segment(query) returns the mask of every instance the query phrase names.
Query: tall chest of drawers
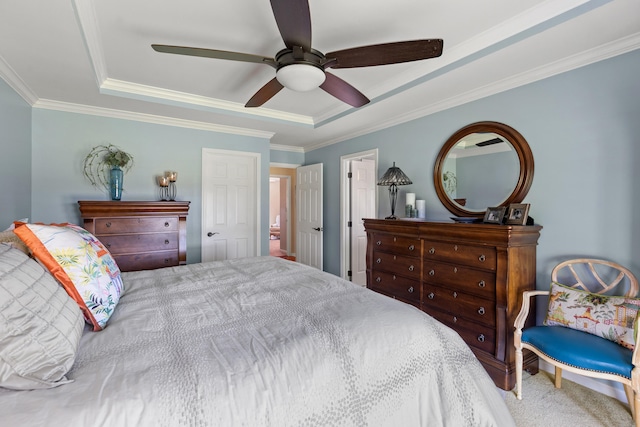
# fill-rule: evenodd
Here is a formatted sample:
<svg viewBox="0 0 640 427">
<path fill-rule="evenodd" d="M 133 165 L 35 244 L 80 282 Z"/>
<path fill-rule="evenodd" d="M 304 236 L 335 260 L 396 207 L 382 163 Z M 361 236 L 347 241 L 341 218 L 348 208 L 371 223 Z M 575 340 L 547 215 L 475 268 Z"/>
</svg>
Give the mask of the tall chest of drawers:
<svg viewBox="0 0 640 427">
<path fill-rule="evenodd" d="M 186 221 L 190 202 L 148 201 L 78 201 L 84 228 L 96 236 L 108 249 L 113 256 L 121 271 L 145 270 L 186 264 Z"/>
<path fill-rule="evenodd" d="M 367 285 L 373 290 L 416 306 L 458 332 L 474 352 L 499 388 L 511 390 L 515 383 L 515 360 L 513 344 L 513 324 L 521 305 L 523 291 L 535 289 L 536 263 L 536 248 L 541 226 L 515 226 L 480 224 L 467 224 L 412 220 L 388 220 L 364 219 L 368 239 L 367 256 Z M 528 351 L 525 355 L 525 367 L 531 372 L 537 372 L 537 357 Z"/>
</svg>

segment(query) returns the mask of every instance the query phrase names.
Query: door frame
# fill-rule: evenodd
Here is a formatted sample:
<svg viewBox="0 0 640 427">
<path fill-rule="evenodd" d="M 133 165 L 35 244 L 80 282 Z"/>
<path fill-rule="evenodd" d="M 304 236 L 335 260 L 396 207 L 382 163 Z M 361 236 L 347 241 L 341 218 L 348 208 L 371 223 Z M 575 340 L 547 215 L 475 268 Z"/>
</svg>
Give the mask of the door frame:
<svg viewBox="0 0 640 427">
<path fill-rule="evenodd" d="M 286 186 L 285 203 L 287 212 L 286 225 L 286 237 L 287 255 L 293 255 L 295 251 L 292 252 L 291 247 L 291 195 L 292 188 L 291 177 L 287 175 L 274 174 L 270 174 L 269 177 L 273 177 L 282 180 L 286 180 Z M 283 197 L 282 192 L 279 197 L 281 198 Z M 270 241 L 270 235 L 269 238 Z"/>
<path fill-rule="evenodd" d="M 374 160 L 375 164 L 375 170 L 378 171 L 378 148 L 340 156 L 340 251 L 341 249 L 340 275 L 343 279 L 350 280 L 347 274 L 350 266 L 351 249 L 350 234 L 348 224 L 348 220 L 350 216 L 350 206 L 351 198 L 348 174 L 349 170 L 349 162 L 353 160 L 357 160 L 365 158 Z M 375 195 L 375 211 L 378 212 L 378 193 L 376 190 Z"/>
<path fill-rule="evenodd" d="M 261 187 L 261 153 L 257 152 L 219 149 L 203 147 L 201 153 L 201 201 L 205 201 L 205 186 L 203 178 L 205 165 L 205 153 L 213 155 L 217 154 L 235 156 L 240 156 L 253 158 L 255 166 L 255 187 L 256 191 L 255 198 L 255 206 L 256 210 L 255 215 L 255 251 L 254 256 L 259 256 L 262 254 L 261 225 L 262 207 L 261 198 L 262 194 Z M 204 225 L 205 217 L 205 208 L 204 203 L 201 203 L 201 222 L 200 226 L 201 234 L 200 250 L 201 259 L 203 259 L 203 255 L 205 236 L 205 229 Z"/>
</svg>

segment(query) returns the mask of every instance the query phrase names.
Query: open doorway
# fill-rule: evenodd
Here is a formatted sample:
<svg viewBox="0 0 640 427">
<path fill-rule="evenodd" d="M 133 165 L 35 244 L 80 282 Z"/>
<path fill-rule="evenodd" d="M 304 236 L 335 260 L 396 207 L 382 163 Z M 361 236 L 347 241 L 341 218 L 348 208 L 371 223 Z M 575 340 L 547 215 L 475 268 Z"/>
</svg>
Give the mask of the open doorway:
<svg viewBox="0 0 640 427">
<path fill-rule="evenodd" d="M 295 214 L 292 208 L 295 202 L 292 190 L 295 186 L 295 179 L 296 169 L 292 168 L 270 167 L 269 198 L 269 241 L 270 255 L 295 260 Z"/>
<path fill-rule="evenodd" d="M 351 281 L 362 286 L 366 286 L 366 254 L 367 240 L 364 225 L 363 218 L 375 218 L 377 213 L 377 196 L 376 181 L 378 150 L 375 149 L 341 156 L 341 268 L 341 277 Z M 368 166 L 361 168 L 366 162 Z"/>
</svg>

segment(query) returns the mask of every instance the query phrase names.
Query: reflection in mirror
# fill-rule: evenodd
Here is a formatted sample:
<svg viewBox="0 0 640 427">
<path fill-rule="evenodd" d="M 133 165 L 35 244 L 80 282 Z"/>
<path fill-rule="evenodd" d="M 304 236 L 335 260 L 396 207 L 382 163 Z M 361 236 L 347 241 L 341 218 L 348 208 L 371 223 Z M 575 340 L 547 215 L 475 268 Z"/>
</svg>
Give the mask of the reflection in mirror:
<svg viewBox="0 0 640 427">
<path fill-rule="evenodd" d="M 437 196 L 446 208 L 458 217 L 482 217 L 487 207 L 507 206 L 511 203 L 520 203 L 526 196 L 533 180 L 534 170 L 534 158 L 528 143 L 520 133 L 506 124 L 488 121 L 471 124 L 459 129 L 446 141 L 436 159 L 434 170 L 433 181 Z"/>
<path fill-rule="evenodd" d="M 442 183 L 445 190 L 450 199 L 460 206 L 464 206 L 467 210 L 484 212 L 487 207 L 501 205 L 513 191 L 513 183 L 517 182 L 519 174 L 519 160 L 517 154 L 509 142 L 495 133 L 487 132 L 485 133 L 472 133 L 465 136 L 454 145 L 445 160 L 443 168 Z"/>
</svg>

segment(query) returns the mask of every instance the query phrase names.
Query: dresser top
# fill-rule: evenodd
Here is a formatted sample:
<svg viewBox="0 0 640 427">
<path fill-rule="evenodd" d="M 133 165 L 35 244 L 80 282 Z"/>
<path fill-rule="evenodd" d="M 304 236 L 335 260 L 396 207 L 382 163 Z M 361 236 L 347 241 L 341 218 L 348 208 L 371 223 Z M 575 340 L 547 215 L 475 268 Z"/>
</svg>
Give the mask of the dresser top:
<svg viewBox="0 0 640 427">
<path fill-rule="evenodd" d="M 190 201 L 78 201 L 80 211 L 82 218 L 100 216 L 100 217 L 115 216 L 160 216 L 173 215 L 186 216 L 189 209 Z"/>
</svg>

